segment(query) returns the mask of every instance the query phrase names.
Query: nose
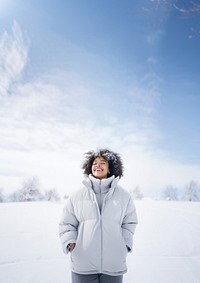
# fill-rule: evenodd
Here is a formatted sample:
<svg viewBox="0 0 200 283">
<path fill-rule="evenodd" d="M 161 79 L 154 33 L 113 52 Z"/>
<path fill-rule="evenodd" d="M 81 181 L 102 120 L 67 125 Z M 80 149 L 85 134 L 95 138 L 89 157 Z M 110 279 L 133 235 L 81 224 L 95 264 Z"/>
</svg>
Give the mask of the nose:
<svg viewBox="0 0 200 283">
<path fill-rule="evenodd" d="M 100 164 L 96 164 L 96 168 L 99 168 L 100 166 Z"/>
</svg>

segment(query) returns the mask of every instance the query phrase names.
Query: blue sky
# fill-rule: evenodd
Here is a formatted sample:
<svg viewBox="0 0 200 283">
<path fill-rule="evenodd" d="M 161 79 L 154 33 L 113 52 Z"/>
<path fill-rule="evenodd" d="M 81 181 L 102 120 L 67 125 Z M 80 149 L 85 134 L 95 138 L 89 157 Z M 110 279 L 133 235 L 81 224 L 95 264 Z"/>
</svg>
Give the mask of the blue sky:
<svg viewBox="0 0 200 283">
<path fill-rule="evenodd" d="M 148 1 L 123 1 L 114 0 L 104 1 L 90 0 L 57 1 L 50 4 L 49 1 L 24 1 L 23 6 L 20 0 L 2 0 L 0 4 L 0 111 L 1 122 L 0 131 L 1 136 L 0 159 L 0 185 L 5 191 L 18 188 L 26 177 L 38 176 L 43 188 L 55 187 L 62 193 L 80 187 L 82 174 L 80 166 L 85 151 L 99 147 L 108 147 L 122 154 L 125 167 L 125 176 L 121 182 L 129 190 L 138 185 L 145 195 L 159 194 L 169 183 L 181 189 L 191 180 L 200 181 L 200 127 L 199 123 L 200 89 L 199 81 L 200 63 L 199 51 L 200 37 L 196 34 L 200 28 L 199 17 L 185 19 L 174 9 L 169 10 L 164 18 L 159 10 L 147 14 L 143 9 Z"/>
</svg>

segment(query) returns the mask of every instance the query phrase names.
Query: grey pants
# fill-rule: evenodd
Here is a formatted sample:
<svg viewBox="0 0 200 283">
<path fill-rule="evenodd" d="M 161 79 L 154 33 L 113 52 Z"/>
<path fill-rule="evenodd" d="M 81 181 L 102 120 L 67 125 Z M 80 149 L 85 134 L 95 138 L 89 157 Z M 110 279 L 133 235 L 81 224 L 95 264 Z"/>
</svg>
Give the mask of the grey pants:
<svg viewBox="0 0 200 283">
<path fill-rule="evenodd" d="M 87 275 L 79 274 L 72 272 L 72 283 L 91 283 L 89 282 L 96 283 L 122 283 L 123 279 L 123 276 L 112 276 L 104 274 L 91 274 Z"/>
</svg>

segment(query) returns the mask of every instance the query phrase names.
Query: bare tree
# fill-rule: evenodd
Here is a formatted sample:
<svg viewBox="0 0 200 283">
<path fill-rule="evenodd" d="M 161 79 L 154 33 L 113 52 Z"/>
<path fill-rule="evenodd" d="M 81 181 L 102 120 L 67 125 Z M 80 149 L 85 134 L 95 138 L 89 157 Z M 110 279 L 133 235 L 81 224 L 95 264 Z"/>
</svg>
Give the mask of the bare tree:
<svg viewBox="0 0 200 283">
<path fill-rule="evenodd" d="M 198 201 L 200 200 L 199 191 L 200 193 L 200 188 L 196 182 L 194 181 L 190 181 L 185 187 L 184 199 L 188 201 Z"/>
<path fill-rule="evenodd" d="M 20 196 L 21 194 L 17 191 L 13 192 L 12 193 L 8 195 L 7 200 L 9 202 L 16 202 L 21 201 L 20 198 L 19 194 Z"/>
<path fill-rule="evenodd" d="M 163 192 L 163 198 L 166 200 L 171 200 L 169 201 L 174 200 L 178 200 L 178 192 L 177 188 L 173 187 L 175 186 L 169 185 L 168 185 Z"/>
<path fill-rule="evenodd" d="M 134 199 L 140 199 L 140 201 L 143 197 L 143 195 L 139 187 L 140 186 L 136 186 L 131 192 L 131 196 L 132 195 Z"/>
<path fill-rule="evenodd" d="M 39 179 L 37 177 L 33 177 L 31 178 L 27 178 L 29 179 L 25 180 L 22 186 L 22 188 L 18 193 L 18 200 L 21 201 L 33 201 L 42 200 L 43 197 L 39 189 Z"/>
<path fill-rule="evenodd" d="M 69 197 L 68 193 L 67 195 L 66 193 L 63 197 L 64 200 L 67 200 Z"/>
<path fill-rule="evenodd" d="M 59 201 L 60 199 L 59 195 L 55 188 L 51 189 L 45 191 L 44 199 L 48 201 Z"/>
<path fill-rule="evenodd" d="M 0 188 L 0 202 L 4 202 L 4 197 L 3 190 L 4 189 Z"/>
</svg>

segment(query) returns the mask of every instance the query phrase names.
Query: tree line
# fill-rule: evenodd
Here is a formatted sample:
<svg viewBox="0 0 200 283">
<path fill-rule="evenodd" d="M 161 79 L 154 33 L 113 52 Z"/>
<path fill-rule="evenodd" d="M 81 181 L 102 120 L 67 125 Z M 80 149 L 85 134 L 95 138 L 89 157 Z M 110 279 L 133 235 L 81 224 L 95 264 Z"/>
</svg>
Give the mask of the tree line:
<svg viewBox="0 0 200 283">
<path fill-rule="evenodd" d="M 196 182 L 192 180 L 187 184 L 186 184 L 184 188 L 180 189 L 179 189 L 172 185 L 167 185 L 163 190 L 161 193 L 161 199 L 171 201 L 200 201 L 200 185 Z M 134 199 L 140 199 L 140 200 L 144 198 L 144 196 L 141 189 L 140 190 L 139 186 L 136 186 L 132 191 L 131 189 L 131 193 Z"/>
<path fill-rule="evenodd" d="M 22 202 L 41 201 L 59 201 L 61 198 L 59 194 L 56 189 L 56 188 L 49 189 L 42 192 L 40 188 L 39 181 L 38 177 L 30 177 L 32 178 L 27 178 L 22 184 L 21 188 L 17 189 L 17 190 L 7 195 L 5 194 L 3 189 L 0 189 L 0 202 Z M 67 199 L 67 196 L 63 197 Z"/>
<path fill-rule="evenodd" d="M 38 177 L 32 177 L 26 179 L 22 184 L 21 188 L 7 195 L 4 193 L 3 189 L 0 189 L 0 202 L 21 202 L 42 201 L 60 201 L 61 197 L 55 188 L 49 189 L 42 192 L 39 185 L 39 181 Z M 200 185 L 196 182 L 192 180 L 181 189 L 179 189 L 172 185 L 168 185 L 161 191 L 161 195 L 159 199 L 170 201 L 200 201 Z M 144 194 L 139 186 L 136 186 L 134 189 L 130 190 L 130 192 L 134 199 L 141 200 L 144 198 Z M 67 199 L 69 195 L 65 195 L 62 199 Z"/>
</svg>

